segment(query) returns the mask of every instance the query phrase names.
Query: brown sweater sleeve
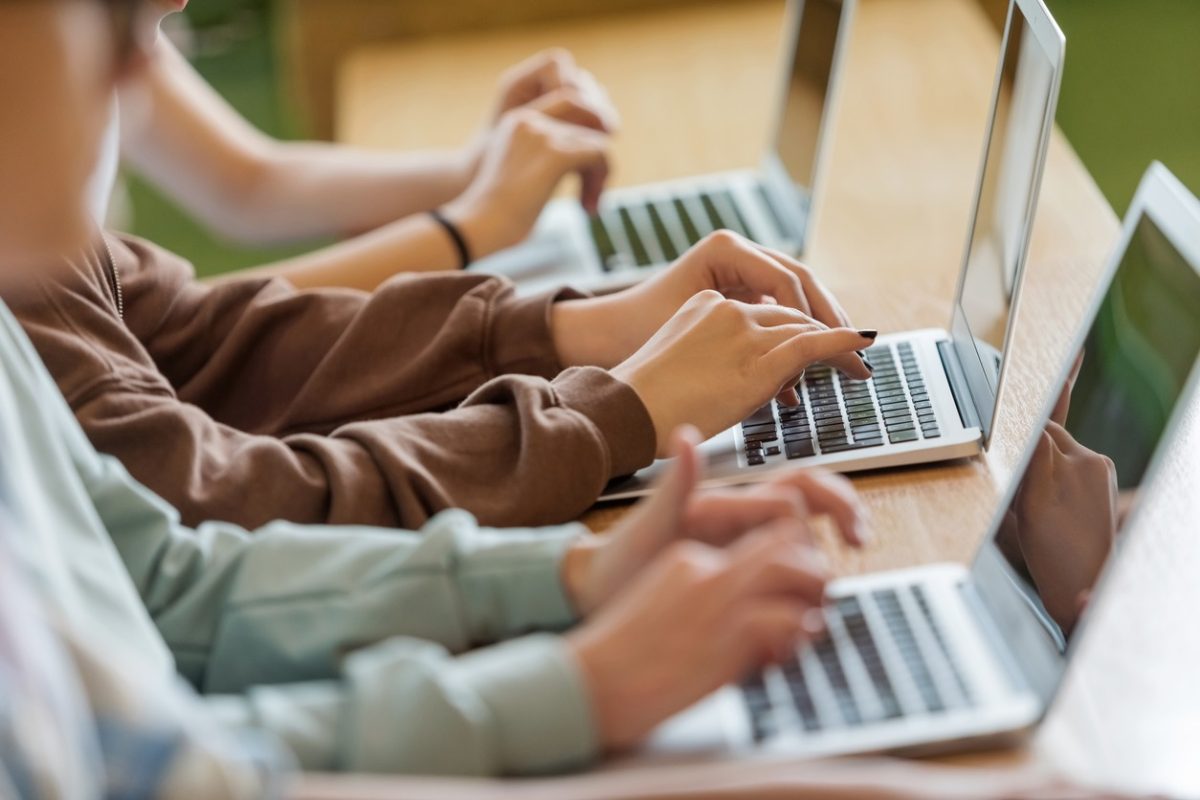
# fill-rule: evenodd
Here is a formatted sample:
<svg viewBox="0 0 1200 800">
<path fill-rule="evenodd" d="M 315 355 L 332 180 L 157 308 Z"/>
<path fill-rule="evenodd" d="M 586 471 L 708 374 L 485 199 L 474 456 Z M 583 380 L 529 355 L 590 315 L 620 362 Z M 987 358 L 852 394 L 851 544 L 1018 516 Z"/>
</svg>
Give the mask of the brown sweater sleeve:
<svg viewBox="0 0 1200 800">
<path fill-rule="evenodd" d="M 11 305 L 97 448 L 120 458 L 137 478 L 178 507 L 188 524 L 223 518 L 252 528 L 279 518 L 305 523 L 354 523 L 415 527 L 445 507 L 463 507 L 493 526 L 548 524 L 572 519 L 592 503 L 608 480 L 641 467 L 653 457 L 654 435 L 649 416 L 632 389 L 598 368 L 569 369 L 558 376 L 545 328 L 550 298 L 519 300 L 503 280 L 463 275 L 396 280 L 372 296 L 351 292 L 297 292 L 283 281 L 245 281 L 209 289 L 178 278 L 178 262 L 144 243 L 113 244 L 125 289 L 126 325 L 117 318 L 105 268 L 97 257 L 47 281 L 39 298 L 13 298 Z"/>
<path fill-rule="evenodd" d="M 282 279 L 246 279 L 208 285 L 196 282 L 189 263 L 142 240 L 129 237 L 113 240 L 112 253 L 124 288 L 126 325 L 184 402 L 197 404 L 217 420 L 254 433 L 328 432 L 347 422 L 447 409 L 496 376 L 520 373 L 553 379 L 561 370 L 550 333 L 549 311 L 556 300 L 582 296 L 569 290 L 518 299 L 508 281 L 480 274 L 448 273 L 396 277 L 371 294 L 350 290 L 298 291 Z"/>
</svg>

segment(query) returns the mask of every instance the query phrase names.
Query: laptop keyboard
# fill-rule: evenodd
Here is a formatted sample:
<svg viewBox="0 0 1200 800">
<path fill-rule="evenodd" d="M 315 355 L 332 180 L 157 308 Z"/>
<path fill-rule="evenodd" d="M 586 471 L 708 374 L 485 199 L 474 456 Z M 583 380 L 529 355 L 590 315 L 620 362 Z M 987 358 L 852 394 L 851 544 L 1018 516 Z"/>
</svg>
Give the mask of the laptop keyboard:
<svg viewBox="0 0 1200 800">
<path fill-rule="evenodd" d="M 672 261 L 711 232 L 722 229 L 731 230 L 749 238 L 754 238 L 732 192 L 726 188 L 678 195 L 664 199 L 645 200 L 609 207 L 590 219 L 591 236 L 603 268 L 608 271 L 632 267 L 645 267 Z"/>
<path fill-rule="evenodd" d="M 867 381 L 844 380 L 837 371 L 825 366 L 810 367 L 798 389 L 802 400 L 798 407 L 789 407 L 773 403 L 758 410 L 740 424 L 747 466 L 758 466 L 780 457 L 794 459 L 939 438 L 942 434 L 929 397 L 927 383 L 910 342 L 874 346 L 865 352 L 874 369 L 873 377 Z"/>
<path fill-rule="evenodd" d="M 857 726 L 921 714 L 937 714 L 968 707 L 975 703 L 956 656 L 929 609 L 923 586 L 893 588 L 837 599 L 826 610 L 828 635 L 798 652 L 795 658 L 757 674 L 742 684 L 741 689 L 756 741 L 790 730 L 810 732 Z"/>
</svg>

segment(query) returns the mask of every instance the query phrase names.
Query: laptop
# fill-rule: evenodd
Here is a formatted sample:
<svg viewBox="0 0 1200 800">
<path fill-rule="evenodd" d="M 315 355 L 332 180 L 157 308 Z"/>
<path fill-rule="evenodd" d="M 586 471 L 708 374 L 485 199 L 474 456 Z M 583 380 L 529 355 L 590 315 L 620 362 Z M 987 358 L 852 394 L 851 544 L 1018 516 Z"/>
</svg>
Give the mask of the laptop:
<svg viewBox="0 0 1200 800">
<path fill-rule="evenodd" d="M 835 93 L 848 40 L 855 0 L 791 0 L 787 18 L 789 37 L 773 144 L 763 158 L 760 169 L 715 173 L 665 182 L 607 190 L 602 197 L 598 214 L 590 219 L 575 200 L 561 199 L 549 203 L 529 239 L 516 247 L 478 262 L 471 268 L 506 275 L 525 293 L 557 288 L 566 282 L 581 289 L 626 284 L 642 279 L 673 260 L 705 236 L 718 229 L 731 229 L 767 246 L 798 256 L 803 251 L 809 229 L 811 207 L 826 158 Z"/>
<path fill-rule="evenodd" d="M 771 403 L 703 445 L 708 462 L 705 485 L 724 485 L 765 480 L 774 472 L 799 465 L 823 466 L 843 472 L 925 463 L 975 455 L 988 445 L 1003 372 L 1004 355 L 1015 308 L 1055 113 L 1064 60 L 1065 39 L 1042 0 L 1010 1 L 975 196 L 974 208 L 948 330 L 926 329 L 883 335 L 865 352 L 875 371 L 869 382 L 853 381 L 822 365 L 810 367 L 797 389 L 802 402 L 796 408 Z M 612 500 L 644 495 L 666 464 L 661 460 L 634 475 L 610 483 L 601 499 Z"/>
<path fill-rule="evenodd" d="M 1050 421 L 1059 390 L 1052 391 L 973 565 L 939 564 L 835 580 L 829 585 L 826 615 L 829 634 L 784 662 L 718 692 L 659 727 L 644 754 L 715 752 L 809 756 L 874 751 L 917 753 L 945 752 L 1013 737 L 1032 728 L 1047 711 L 1087 617 L 1087 605 L 1106 589 L 1100 576 L 1119 553 L 1140 489 L 1153 476 L 1155 459 L 1179 417 L 1198 401 L 1200 338 L 1200 204 L 1162 166 L 1153 165 L 1143 180 L 1124 224 L 1123 237 L 1067 361 L 1081 360 L 1061 427 Z M 1041 437 L 1044 428 L 1072 459 L 1049 468 Z M 1055 387 L 1065 386 L 1077 364 L 1066 363 Z M 1055 481 L 1067 463 L 1080 471 Z M 1086 449 L 1091 462 L 1079 469 Z M 1096 465 L 1111 458 L 1112 469 Z"/>
</svg>

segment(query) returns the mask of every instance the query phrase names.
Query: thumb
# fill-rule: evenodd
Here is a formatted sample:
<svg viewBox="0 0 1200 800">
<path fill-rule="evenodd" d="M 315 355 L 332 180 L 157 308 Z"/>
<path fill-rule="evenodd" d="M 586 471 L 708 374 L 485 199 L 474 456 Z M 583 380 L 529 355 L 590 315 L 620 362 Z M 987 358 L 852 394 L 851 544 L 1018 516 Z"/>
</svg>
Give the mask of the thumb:
<svg viewBox="0 0 1200 800">
<path fill-rule="evenodd" d="M 650 495 L 637 506 L 634 513 L 636 521 L 631 527 L 640 542 L 636 549 L 647 551 L 642 554 L 648 559 L 660 548 L 678 537 L 684 524 L 689 503 L 699 478 L 700 456 L 697 449 L 702 437 L 695 428 L 689 425 L 677 427 L 671 434 L 669 448 L 673 461 L 655 484 Z"/>
<path fill-rule="evenodd" d="M 643 504 L 647 514 L 653 517 L 653 522 L 662 525 L 660 530 L 673 532 L 678 528 L 699 479 L 701 457 L 697 449 L 701 441 L 701 435 L 697 429 L 689 425 L 684 425 L 675 429 L 671 435 L 668 448 L 673 460 L 665 475 L 659 479 L 650 498 Z"/>
</svg>

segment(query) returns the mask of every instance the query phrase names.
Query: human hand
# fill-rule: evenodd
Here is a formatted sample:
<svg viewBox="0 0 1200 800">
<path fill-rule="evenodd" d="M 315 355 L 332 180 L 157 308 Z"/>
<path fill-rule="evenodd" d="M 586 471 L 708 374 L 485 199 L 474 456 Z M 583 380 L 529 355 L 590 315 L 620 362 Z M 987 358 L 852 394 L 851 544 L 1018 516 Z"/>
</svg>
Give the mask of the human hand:
<svg viewBox="0 0 1200 800">
<path fill-rule="evenodd" d="M 1118 524 L 1118 491 L 1115 467 L 1111 459 L 1081 446 L 1065 429 L 1073 391 L 1084 357 L 1080 352 L 1051 411 L 1050 418 L 1006 516 L 1002 530 L 1002 548 L 1010 558 L 1018 555 L 1049 613 L 1067 634 L 1071 631 L 1109 554 Z"/>
<path fill-rule="evenodd" d="M 570 121 L 608 133 L 615 133 L 620 126 L 620 118 L 607 92 L 591 73 L 577 64 L 569 51 L 561 48 L 552 48 L 540 52 L 510 68 L 501 77 L 499 83 L 499 96 L 492 118 L 497 122 L 510 110 L 539 103 L 539 108 L 561 104 L 577 110 Z"/>
<path fill-rule="evenodd" d="M 602 131 L 570 121 L 585 111 L 571 100 L 547 95 L 529 106 L 508 111 L 493 131 L 487 135 L 479 168 L 466 191 L 443 208 L 443 213 L 460 229 L 474 257 L 478 258 L 516 244 L 528 235 L 559 182 L 568 174 L 577 173 L 581 179 L 581 201 L 588 212 L 595 210 L 608 174 L 608 135 Z"/>
<path fill-rule="evenodd" d="M 1058 423 L 1051 421 L 1043 433 L 1010 512 L 1011 526 L 1025 566 L 1047 611 L 1067 634 L 1072 630 L 1111 549 L 1117 527 L 1117 487 L 1115 466 L 1108 457 L 1083 447 Z"/>
<path fill-rule="evenodd" d="M 607 535 L 584 539 L 567 553 L 563 564 L 564 583 L 577 611 L 586 616 L 602 607 L 662 552 L 675 542 L 691 540 L 719 547 L 727 546 L 749 531 L 775 521 L 791 521 L 798 537 L 809 543 L 808 521 L 815 515 L 830 515 L 843 539 L 853 546 L 861 546 L 868 538 L 865 513 L 848 480 L 819 470 L 792 470 L 772 480 L 752 487 L 697 493 L 696 487 L 702 467 L 698 432 L 687 426 L 674 432 L 671 445 L 674 462 L 648 498 L 639 504 Z"/>
<path fill-rule="evenodd" d="M 661 722 L 724 685 L 765 664 L 788 659 L 802 641 L 823 631 L 822 603 L 827 576 L 820 554 L 806 543 L 806 532 L 791 519 L 777 519 L 723 549 L 693 541 L 672 542 L 623 590 L 590 619 L 565 637 L 579 663 L 594 714 L 600 743 L 609 750 L 620 750 L 635 744 Z"/>
<path fill-rule="evenodd" d="M 776 304 L 799 311 L 828 327 L 849 327 L 849 318 L 832 293 L 828 291 L 807 267 L 782 253 L 762 247 L 732 232 L 721 231 L 711 234 L 658 274 L 625 290 L 603 296 L 559 303 L 553 309 L 552 328 L 562 363 L 598 365 L 611 368 L 633 354 L 694 295 L 705 290 L 716 290 L 726 297 L 752 304 Z M 870 377 L 863 359 L 850 353 L 835 364 L 856 377 Z"/>
<path fill-rule="evenodd" d="M 855 365 L 854 378 L 870 375 L 855 352 L 872 344 L 876 332 L 826 327 L 798 311 L 781 306 L 752 305 L 729 299 L 712 290 L 696 294 L 636 353 L 611 370 L 613 375 L 633 388 L 645 406 L 656 430 L 658 457 L 667 456 L 667 438 L 674 429 L 683 424 L 694 425 L 706 439 L 740 421 L 774 397 L 792 406 L 799 400 L 792 389 L 807 366 L 820 361 L 842 366 L 849 360 Z"/>
</svg>

